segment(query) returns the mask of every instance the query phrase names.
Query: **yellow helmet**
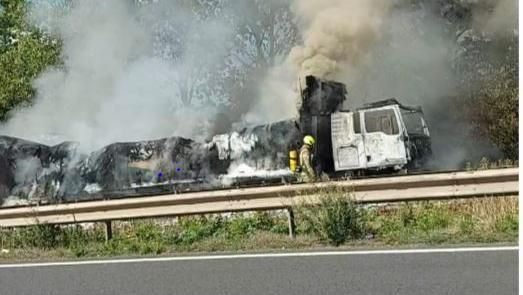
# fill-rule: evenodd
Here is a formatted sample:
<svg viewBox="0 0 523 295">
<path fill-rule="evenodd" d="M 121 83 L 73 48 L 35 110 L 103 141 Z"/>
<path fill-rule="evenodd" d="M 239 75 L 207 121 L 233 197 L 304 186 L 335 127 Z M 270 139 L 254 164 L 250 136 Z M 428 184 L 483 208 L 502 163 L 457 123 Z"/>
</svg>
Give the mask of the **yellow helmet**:
<svg viewBox="0 0 523 295">
<path fill-rule="evenodd" d="M 303 142 L 306 144 L 310 145 L 314 145 L 316 142 L 316 141 L 313 136 L 309 135 L 307 135 L 303 138 Z"/>
</svg>

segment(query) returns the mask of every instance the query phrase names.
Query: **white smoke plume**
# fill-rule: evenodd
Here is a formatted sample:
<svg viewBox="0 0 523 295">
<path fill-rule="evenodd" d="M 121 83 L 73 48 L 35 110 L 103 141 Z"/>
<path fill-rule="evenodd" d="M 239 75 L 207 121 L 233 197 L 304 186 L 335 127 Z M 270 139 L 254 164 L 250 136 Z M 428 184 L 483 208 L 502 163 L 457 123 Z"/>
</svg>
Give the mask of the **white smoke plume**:
<svg viewBox="0 0 523 295">
<path fill-rule="evenodd" d="M 191 14 L 165 0 L 162 4 L 151 4 L 149 10 L 131 5 L 126 0 L 73 1 L 70 7 L 51 7 L 45 10 L 40 6 L 35 6 L 32 12 L 36 24 L 47 28 L 49 32 L 63 40 L 63 66 L 49 69 L 38 78 L 35 84 L 37 97 L 33 106 L 16 112 L 14 116 L 0 131 L 5 134 L 39 140 L 43 134 L 58 134 L 57 140 L 73 140 L 81 143 L 81 149 L 89 151 L 110 143 L 120 141 L 136 141 L 177 135 L 188 137 L 205 136 L 206 124 L 212 117 L 215 110 L 196 101 L 191 102 L 190 106 L 181 103 L 179 82 L 191 73 L 187 69 L 205 68 L 218 62 L 225 52 L 224 45 L 231 32 L 220 22 L 194 24 L 185 19 Z M 155 40 L 154 29 L 177 29 L 176 24 L 184 25 L 186 41 L 174 49 L 175 44 Z M 176 62 L 171 62 L 162 56 L 178 49 Z M 201 86 L 201 81 L 195 78 L 194 86 Z M 53 144 L 58 142 L 47 142 L 43 143 Z"/>
<path fill-rule="evenodd" d="M 260 82 L 259 89 L 259 94 L 251 110 L 244 115 L 242 121 L 236 124 L 237 126 L 269 123 L 296 117 L 298 113 L 299 92 L 296 83 L 296 72 L 293 65 L 287 60 L 282 63 L 271 68 L 266 75 Z"/>
<path fill-rule="evenodd" d="M 26 159 L 20 159 L 16 160 L 15 181 L 18 183 L 31 183 L 37 180 L 37 176 L 41 171 L 43 169 L 39 159 L 35 157 L 31 157 Z"/>
<path fill-rule="evenodd" d="M 427 8 L 398 5 L 389 9 L 389 13 L 381 19 L 384 24 L 380 30 L 380 38 L 376 39 L 372 47 L 367 48 L 366 54 L 368 58 L 361 60 L 351 73 L 340 73 L 340 79 L 347 84 L 350 102 L 353 108 L 368 102 L 394 97 L 406 104 L 423 106 L 426 111 L 439 103 L 440 98 L 456 93 L 456 78 L 452 67 L 453 57 L 457 49 L 454 34 L 448 34 L 446 26 L 437 15 L 431 14 Z"/>
</svg>

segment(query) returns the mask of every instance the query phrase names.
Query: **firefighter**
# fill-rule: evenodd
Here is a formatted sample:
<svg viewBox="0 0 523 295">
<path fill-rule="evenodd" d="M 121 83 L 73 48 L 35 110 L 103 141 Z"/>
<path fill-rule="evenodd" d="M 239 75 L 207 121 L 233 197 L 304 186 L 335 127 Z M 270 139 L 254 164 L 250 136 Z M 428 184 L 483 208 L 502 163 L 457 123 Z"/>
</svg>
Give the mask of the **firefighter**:
<svg viewBox="0 0 523 295">
<path fill-rule="evenodd" d="M 299 157 L 299 161 L 301 168 L 301 175 L 302 181 L 308 182 L 312 182 L 316 180 L 316 174 L 312 164 L 313 156 L 313 147 L 316 141 L 315 141 L 314 137 L 310 135 L 306 135 L 303 139 L 303 144 L 300 150 Z"/>
</svg>

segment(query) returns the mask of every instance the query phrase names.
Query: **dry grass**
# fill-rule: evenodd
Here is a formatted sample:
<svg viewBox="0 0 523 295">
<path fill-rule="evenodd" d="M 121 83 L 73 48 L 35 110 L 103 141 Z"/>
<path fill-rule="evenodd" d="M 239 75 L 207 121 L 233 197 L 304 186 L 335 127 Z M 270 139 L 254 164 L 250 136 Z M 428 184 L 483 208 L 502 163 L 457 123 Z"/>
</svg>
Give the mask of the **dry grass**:
<svg viewBox="0 0 523 295">
<path fill-rule="evenodd" d="M 509 196 L 507 197 L 495 197 L 477 198 L 455 201 L 450 207 L 462 213 L 470 216 L 477 221 L 478 225 L 480 225 L 482 230 L 489 231 L 493 231 L 501 218 L 508 216 L 518 216 L 518 196 Z"/>
</svg>

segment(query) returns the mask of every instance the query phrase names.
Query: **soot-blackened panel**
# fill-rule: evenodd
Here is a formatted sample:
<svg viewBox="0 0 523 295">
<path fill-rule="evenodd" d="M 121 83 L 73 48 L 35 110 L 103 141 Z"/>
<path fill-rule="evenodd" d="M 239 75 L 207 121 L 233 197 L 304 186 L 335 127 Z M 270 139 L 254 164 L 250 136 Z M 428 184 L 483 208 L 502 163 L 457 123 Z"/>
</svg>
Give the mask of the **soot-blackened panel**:
<svg viewBox="0 0 523 295">
<path fill-rule="evenodd" d="M 303 135 L 309 134 L 315 137 L 317 141 L 315 153 L 316 157 L 315 165 L 317 171 L 323 171 L 329 173 L 334 172 L 334 166 L 332 152 L 331 125 L 330 115 L 334 112 L 340 110 L 343 103 L 345 101 L 347 92 L 344 84 L 338 82 L 321 80 L 311 76 L 306 76 L 306 83 L 307 87 L 303 90 L 302 97 L 302 104 L 299 111 L 300 117 L 300 129 Z"/>
</svg>

